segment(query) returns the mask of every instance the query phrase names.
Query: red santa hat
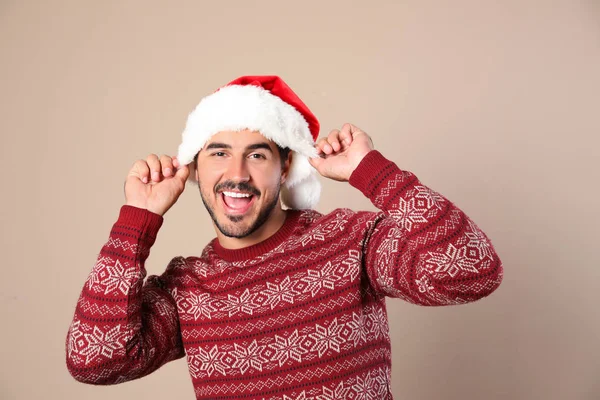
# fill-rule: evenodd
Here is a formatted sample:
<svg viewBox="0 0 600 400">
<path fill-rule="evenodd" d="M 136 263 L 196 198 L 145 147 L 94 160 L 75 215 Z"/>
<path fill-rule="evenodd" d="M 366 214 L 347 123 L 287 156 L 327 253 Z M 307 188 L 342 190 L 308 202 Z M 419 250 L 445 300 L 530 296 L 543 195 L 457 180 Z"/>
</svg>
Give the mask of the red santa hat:
<svg viewBox="0 0 600 400">
<path fill-rule="evenodd" d="M 177 157 L 182 165 L 191 163 L 196 155 L 203 147 L 210 137 L 221 131 L 239 131 L 247 129 L 257 131 L 283 148 L 288 147 L 292 152 L 292 159 L 288 177 L 281 190 L 281 199 L 286 206 L 293 209 L 313 208 L 318 203 L 321 187 L 317 173 L 307 159 L 318 156 L 314 144 L 319 132 L 320 126 L 316 117 L 284 81 L 276 76 L 244 76 L 235 80 L 208 96 L 203 98 L 194 110 L 189 114 L 182 138 Z M 190 180 L 195 180 L 195 174 L 190 173 Z"/>
</svg>

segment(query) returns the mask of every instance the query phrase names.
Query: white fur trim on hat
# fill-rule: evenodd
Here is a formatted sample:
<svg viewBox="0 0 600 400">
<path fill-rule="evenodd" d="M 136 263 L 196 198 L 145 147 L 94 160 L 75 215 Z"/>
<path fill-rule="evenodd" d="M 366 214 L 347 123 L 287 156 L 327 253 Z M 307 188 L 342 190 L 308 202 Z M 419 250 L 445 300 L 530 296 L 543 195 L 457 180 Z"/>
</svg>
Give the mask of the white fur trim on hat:
<svg viewBox="0 0 600 400">
<path fill-rule="evenodd" d="M 263 88 L 252 85 L 230 85 L 222 88 L 216 92 L 202 99 L 196 108 L 189 114 L 185 128 L 182 134 L 182 142 L 179 147 L 177 157 L 182 165 L 189 164 L 203 147 L 207 140 L 215 134 L 222 131 L 239 131 L 247 129 L 257 131 L 280 146 L 289 148 L 294 152 L 288 177 L 282 189 L 282 199 L 285 205 L 294 209 L 312 208 L 317 204 L 320 194 L 320 184 L 314 169 L 307 159 L 317 156 L 314 141 L 305 118 L 292 106 Z M 192 173 L 189 179 L 193 179 Z"/>
</svg>

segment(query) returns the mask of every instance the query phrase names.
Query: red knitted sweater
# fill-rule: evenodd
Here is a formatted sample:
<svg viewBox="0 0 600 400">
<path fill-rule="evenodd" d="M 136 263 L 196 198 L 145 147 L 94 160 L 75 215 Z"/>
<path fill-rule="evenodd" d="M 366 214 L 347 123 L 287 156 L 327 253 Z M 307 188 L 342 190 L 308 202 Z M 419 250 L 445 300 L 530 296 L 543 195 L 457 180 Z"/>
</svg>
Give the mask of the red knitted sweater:
<svg viewBox="0 0 600 400">
<path fill-rule="evenodd" d="M 71 375 L 79 381 L 94 384 L 113 384 L 143 377 L 168 362 L 186 356 L 197 399 L 316 399 L 392 399 L 390 388 L 391 351 L 384 297 L 400 298 L 419 305 L 436 306 L 468 303 L 489 295 L 502 281 L 503 266 L 488 237 L 453 203 L 421 183 L 414 174 L 400 169 L 375 150 L 366 156 L 350 178 L 350 184 L 362 191 L 381 212 L 356 212 L 342 208 L 325 215 L 312 210 L 288 211 L 285 224 L 276 234 L 257 245 L 238 250 L 226 250 L 215 240 L 208 244 L 200 257 L 174 257 L 162 275 L 146 277 L 145 263 L 163 220 L 158 214 L 124 205 L 82 290 L 66 340 L 66 362 Z"/>
</svg>

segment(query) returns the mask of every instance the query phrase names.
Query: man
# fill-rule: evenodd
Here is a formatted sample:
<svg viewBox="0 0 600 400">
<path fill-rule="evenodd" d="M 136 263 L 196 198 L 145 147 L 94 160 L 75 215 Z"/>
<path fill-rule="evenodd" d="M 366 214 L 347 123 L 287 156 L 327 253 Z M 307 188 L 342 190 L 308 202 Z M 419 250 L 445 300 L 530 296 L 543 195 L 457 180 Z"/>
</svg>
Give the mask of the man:
<svg viewBox="0 0 600 400">
<path fill-rule="evenodd" d="M 400 298 L 419 305 L 434 306 L 469 303 L 492 293 L 502 281 L 503 267 L 488 237 L 453 203 L 421 183 L 414 174 L 400 169 L 375 149 L 369 135 L 349 123 L 315 143 L 319 129 L 318 120 L 279 77 L 242 77 L 203 99 L 189 117 L 177 157 L 151 155 L 133 164 L 125 184 L 126 202 L 84 286 L 67 337 L 67 366 L 74 379 L 91 384 L 112 384 L 140 378 L 185 354 L 197 399 L 392 399 L 390 388 L 391 350 L 384 297 Z M 147 277 L 144 265 L 166 213 L 182 193 L 188 180 L 197 182 L 201 198 L 213 220 L 216 235 L 199 256 L 173 258 L 162 275 Z M 368 197 L 381 212 L 356 212 L 342 208 L 325 215 L 313 211 L 320 189 L 315 170 L 324 177 L 350 183 Z"/>
</svg>

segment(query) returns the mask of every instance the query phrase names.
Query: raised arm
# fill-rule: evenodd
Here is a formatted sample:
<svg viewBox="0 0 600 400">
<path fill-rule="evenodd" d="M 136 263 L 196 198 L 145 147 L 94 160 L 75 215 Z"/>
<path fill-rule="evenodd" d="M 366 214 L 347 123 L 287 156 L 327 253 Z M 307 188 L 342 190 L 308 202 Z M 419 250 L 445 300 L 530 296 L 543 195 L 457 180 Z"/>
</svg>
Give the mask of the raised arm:
<svg viewBox="0 0 600 400">
<path fill-rule="evenodd" d="M 145 281 L 146 272 L 145 263 L 163 221 L 163 216 L 176 201 L 184 189 L 189 170 L 187 166 L 180 166 L 177 161 L 167 156 L 158 157 L 152 153 L 146 160 L 138 160 L 130 170 L 125 183 L 126 204 L 121 208 L 119 217 L 113 227 L 81 292 L 66 339 L 66 359 L 67 367 L 72 376 L 79 381 L 94 384 L 113 384 L 139 378 L 150 373 L 171 360 L 183 357 L 184 352 L 175 302 L 168 290 L 169 271 L 182 261 L 181 257 L 174 258 L 165 272 L 160 276 L 151 276 Z"/>
<path fill-rule="evenodd" d="M 66 339 L 66 361 L 69 372 L 78 381 L 94 384 L 113 384 L 139 378 L 148 374 L 168 362 L 184 356 L 175 301 L 165 288 L 166 275 L 150 277 L 144 282 L 146 274 L 145 263 L 163 218 L 146 210 L 124 205 L 117 221 L 113 226 L 108 240 L 102 248 L 95 264 L 81 292 Z"/>
<path fill-rule="evenodd" d="M 475 301 L 492 293 L 501 284 L 503 273 L 502 264 L 491 242 L 484 232 L 457 206 L 440 194 L 422 184 L 413 173 L 401 170 L 392 162 L 386 159 L 376 150 L 367 155 L 350 179 L 350 183 L 362 191 L 381 211 L 366 234 L 364 246 L 364 264 L 372 285 L 377 291 L 388 296 L 397 297 L 416 304 L 434 306 L 460 304 Z"/>
<path fill-rule="evenodd" d="M 367 134 L 351 124 L 345 124 L 341 130 L 333 130 L 328 137 L 319 140 L 316 146 L 322 157 L 311 160 L 311 164 L 325 177 L 340 181 L 347 181 L 368 197 L 381 212 L 376 215 L 366 232 L 363 243 L 363 263 L 373 288 L 383 295 L 402 298 L 413 303 L 423 305 L 446 305 L 467 303 L 489 295 L 500 285 L 503 275 L 503 266 L 490 240 L 468 216 L 453 203 L 440 194 L 422 184 L 413 173 L 401 169 L 373 148 L 373 143 Z"/>
</svg>

